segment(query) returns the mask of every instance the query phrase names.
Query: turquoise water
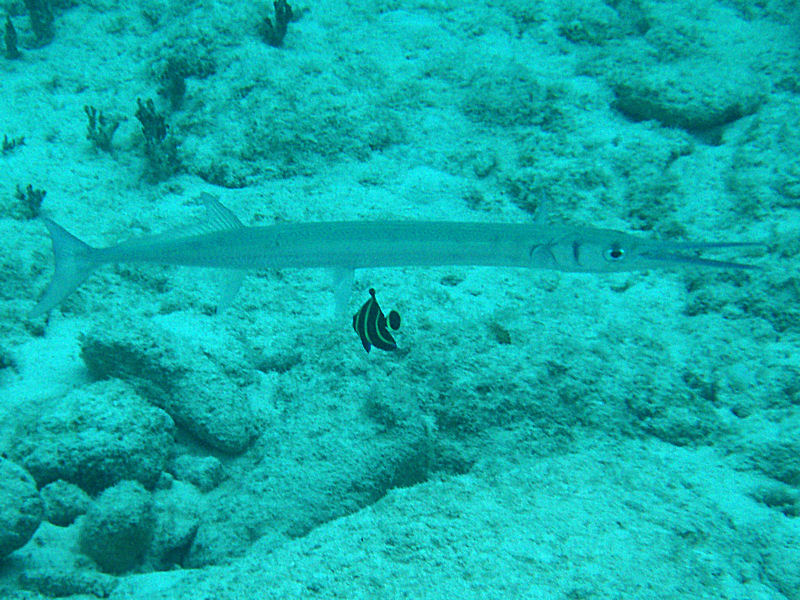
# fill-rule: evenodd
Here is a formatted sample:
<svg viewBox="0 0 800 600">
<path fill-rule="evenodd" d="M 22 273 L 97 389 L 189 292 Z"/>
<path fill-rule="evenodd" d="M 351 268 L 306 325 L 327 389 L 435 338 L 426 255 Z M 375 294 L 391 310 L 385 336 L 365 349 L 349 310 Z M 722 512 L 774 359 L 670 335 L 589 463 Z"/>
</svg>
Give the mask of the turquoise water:
<svg viewBox="0 0 800 600">
<path fill-rule="evenodd" d="M 2 301 L 0 311 L 0 597 L 169 598 L 664 598 L 800 599 L 800 324 L 798 270 L 800 211 L 799 10 L 793 2 L 403 1 L 292 4 L 284 36 L 272 3 L 8 0 L 1 5 L 11 24 L 0 44 L 0 204 Z M 53 259 L 44 216 L 98 247 L 194 225 L 203 219 L 203 193 L 215 196 L 247 226 L 331 220 L 428 220 L 563 223 L 620 230 L 646 239 L 756 241 L 766 245 L 710 255 L 758 266 L 759 270 L 670 269 L 599 275 L 476 266 L 356 270 L 346 310 L 336 312 L 331 274 L 319 269 L 250 272 L 229 308 L 216 314 L 225 273 L 151 264 L 102 266 L 48 316 L 27 318 L 53 275 Z M 402 315 L 395 351 L 365 350 L 351 323 L 372 288 L 384 312 Z"/>
</svg>

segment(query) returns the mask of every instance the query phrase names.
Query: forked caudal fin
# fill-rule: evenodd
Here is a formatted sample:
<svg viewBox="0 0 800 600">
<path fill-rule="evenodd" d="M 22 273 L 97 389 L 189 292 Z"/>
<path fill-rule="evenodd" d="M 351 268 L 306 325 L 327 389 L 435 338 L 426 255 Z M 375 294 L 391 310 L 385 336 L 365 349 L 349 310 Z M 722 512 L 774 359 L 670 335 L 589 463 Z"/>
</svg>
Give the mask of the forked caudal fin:
<svg viewBox="0 0 800 600">
<path fill-rule="evenodd" d="M 28 316 L 34 318 L 44 314 L 56 306 L 82 283 L 99 263 L 93 258 L 96 250 L 70 233 L 50 219 L 43 219 L 51 237 L 55 264 L 55 273 L 43 296 L 36 306 L 31 310 Z"/>
</svg>

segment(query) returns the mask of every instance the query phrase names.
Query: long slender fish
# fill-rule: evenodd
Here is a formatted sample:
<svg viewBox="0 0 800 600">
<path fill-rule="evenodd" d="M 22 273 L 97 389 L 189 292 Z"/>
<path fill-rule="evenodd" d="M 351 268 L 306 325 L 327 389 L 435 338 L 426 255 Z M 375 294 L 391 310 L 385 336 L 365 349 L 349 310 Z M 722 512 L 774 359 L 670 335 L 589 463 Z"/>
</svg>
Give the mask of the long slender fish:
<svg viewBox="0 0 800 600">
<path fill-rule="evenodd" d="M 42 298 L 30 312 L 29 317 L 40 316 L 55 307 L 77 288 L 96 267 L 109 263 L 151 263 L 232 269 L 234 273 L 226 286 L 223 303 L 232 300 L 246 270 L 270 268 L 332 268 L 348 283 L 355 268 L 462 265 L 477 266 L 522 267 L 575 272 L 604 273 L 667 267 L 680 265 L 735 269 L 754 269 L 753 265 L 709 259 L 686 253 L 701 250 L 764 245 L 750 242 L 672 242 L 643 239 L 615 230 L 559 225 L 464 222 L 392 221 L 368 222 L 319 222 L 250 227 L 244 226 L 234 214 L 212 197 L 204 194 L 208 218 L 203 225 L 181 231 L 137 238 L 109 247 L 91 247 L 48 218 L 43 220 L 50 233 L 55 261 L 55 273 Z"/>
</svg>

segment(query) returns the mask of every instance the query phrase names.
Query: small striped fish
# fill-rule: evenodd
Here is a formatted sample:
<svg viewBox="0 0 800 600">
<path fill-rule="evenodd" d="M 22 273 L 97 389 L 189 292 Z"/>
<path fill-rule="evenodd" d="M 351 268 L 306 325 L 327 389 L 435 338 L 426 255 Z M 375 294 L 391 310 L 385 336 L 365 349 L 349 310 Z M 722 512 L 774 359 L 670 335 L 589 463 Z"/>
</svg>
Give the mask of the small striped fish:
<svg viewBox="0 0 800 600">
<path fill-rule="evenodd" d="M 400 329 L 400 315 L 395 310 L 391 310 L 387 319 L 377 302 L 375 289 L 369 289 L 370 297 L 353 317 L 353 328 L 359 336 L 365 349 L 368 353 L 373 346 L 386 351 L 392 351 L 397 349 L 397 345 L 387 326 L 394 330 Z"/>
</svg>

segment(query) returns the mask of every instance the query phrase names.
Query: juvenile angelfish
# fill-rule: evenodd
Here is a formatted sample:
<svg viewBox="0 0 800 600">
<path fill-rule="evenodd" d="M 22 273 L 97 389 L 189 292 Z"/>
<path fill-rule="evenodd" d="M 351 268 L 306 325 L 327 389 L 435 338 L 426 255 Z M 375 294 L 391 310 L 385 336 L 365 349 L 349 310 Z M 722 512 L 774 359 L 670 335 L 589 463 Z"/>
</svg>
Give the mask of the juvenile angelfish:
<svg viewBox="0 0 800 600">
<path fill-rule="evenodd" d="M 353 317 L 353 328 L 359 336 L 365 350 L 369 352 L 372 346 L 387 351 L 397 350 L 397 345 L 387 326 L 394 330 L 400 329 L 400 316 L 398 312 L 393 310 L 389 312 L 388 320 L 378 304 L 375 291 L 372 287 L 369 291 L 370 297 Z"/>
</svg>

